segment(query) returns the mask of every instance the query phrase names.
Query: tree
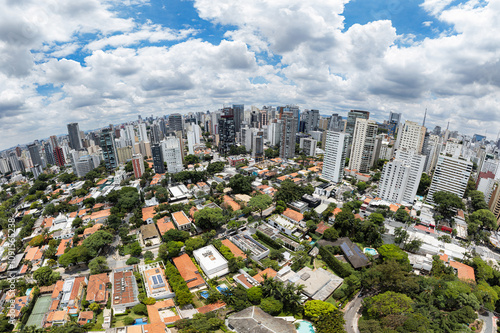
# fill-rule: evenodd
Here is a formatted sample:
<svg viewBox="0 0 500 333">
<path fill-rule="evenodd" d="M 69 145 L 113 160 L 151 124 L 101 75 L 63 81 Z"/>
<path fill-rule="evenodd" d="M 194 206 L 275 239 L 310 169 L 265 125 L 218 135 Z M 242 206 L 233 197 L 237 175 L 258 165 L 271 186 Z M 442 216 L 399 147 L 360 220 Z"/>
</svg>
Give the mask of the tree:
<svg viewBox="0 0 500 333">
<path fill-rule="evenodd" d="M 419 239 L 414 239 L 409 242 L 405 244 L 404 249 L 407 251 L 415 253 L 419 250 L 423 243 L 423 241 Z"/>
<path fill-rule="evenodd" d="M 90 271 L 91 275 L 98 274 L 102 273 L 109 270 L 109 269 L 106 258 L 102 256 L 99 256 L 90 261 L 89 266 Z"/>
<path fill-rule="evenodd" d="M 183 242 L 187 240 L 190 236 L 189 232 L 176 229 L 170 229 L 164 234 L 162 238 L 163 238 L 164 242 L 168 243 L 170 241 L 181 241 Z"/>
<path fill-rule="evenodd" d="M 371 213 L 368 219 L 375 224 L 380 226 L 383 225 L 385 220 L 383 215 L 379 213 Z"/>
<path fill-rule="evenodd" d="M 475 223 L 485 228 L 490 230 L 494 230 L 497 229 L 497 220 L 495 216 L 490 210 L 486 209 L 480 209 L 476 211 L 469 215 L 469 219 L 470 223 Z"/>
<path fill-rule="evenodd" d="M 135 320 L 132 318 L 128 316 L 126 316 L 123 320 L 124 325 L 129 326 L 134 324 Z"/>
<path fill-rule="evenodd" d="M 454 194 L 444 191 L 438 191 L 433 194 L 433 198 L 436 205 L 436 209 L 444 218 L 449 219 L 455 215 L 455 209 L 463 209 L 465 208 L 461 198 Z"/>
<path fill-rule="evenodd" d="M 169 194 L 167 189 L 163 187 L 157 187 L 157 189 L 155 191 L 155 197 L 158 201 L 160 203 L 167 202 L 168 200 Z"/>
<path fill-rule="evenodd" d="M 152 261 L 154 259 L 154 255 L 151 251 L 147 251 L 144 253 L 144 257 L 145 261 Z"/>
<path fill-rule="evenodd" d="M 401 264 L 408 265 L 409 265 L 409 262 L 408 255 L 402 250 L 397 246 L 393 244 L 387 244 L 380 246 L 378 249 L 379 254 L 383 257 L 384 261 L 387 261 L 394 260 Z"/>
<path fill-rule="evenodd" d="M 409 219 L 409 215 L 405 208 L 401 207 L 400 206 L 394 215 L 394 219 L 396 220 L 404 223 L 405 222 Z"/>
<path fill-rule="evenodd" d="M 404 244 L 405 244 L 409 237 L 408 231 L 402 228 L 404 227 L 397 227 L 394 232 L 395 238 L 395 243 L 399 245 L 403 243 Z"/>
<path fill-rule="evenodd" d="M 473 210 L 475 211 L 483 209 L 488 209 L 488 206 L 485 200 L 484 195 L 481 191 L 473 190 L 471 192 L 470 190 L 471 205 Z"/>
<path fill-rule="evenodd" d="M 254 304 L 259 304 L 262 298 L 262 288 L 258 286 L 254 287 L 252 287 L 248 289 L 247 290 L 247 294 L 248 300 Z"/>
<path fill-rule="evenodd" d="M 205 244 L 205 240 L 201 237 L 194 237 L 186 240 L 185 245 L 185 251 L 190 254 L 195 250 L 204 246 Z"/>
<path fill-rule="evenodd" d="M 262 310 L 272 315 L 278 315 L 281 311 L 283 308 L 283 304 L 279 301 L 272 297 L 263 298 L 260 304 L 262 309 Z"/>
<path fill-rule="evenodd" d="M 139 242 L 137 241 L 129 245 L 129 253 L 133 256 L 140 256 L 142 252 L 142 248 Z"/>
<path fill-rule="evenodd" d="M 252 192 L 252 188 L 251 184 L 254 178 L 249 176 L 244 176 L 240 174 L 237 174 L 229 180 L 229 187 L 231 187 L 233 193 L 238 194 L 248 194 Z"/>
<path fill-rule="evenodd" d="M 92 302 L 89 306 L 89 309 L 92 311 L 96 312 L 100 310 L 100 305 L 98 303 L 94 302 L 93 304 Z"/>
<path fill-rule="evenodd" d="M 181 249 L 184 245 L 184 243 L 180 242 L 171 241 L 167 243 L 167 245 L 168 257 L 170 258 L 177 257 L 179 254 Z"/>
<path fill-rule="evenodd" d="M 364 182 L 360 181 L 361 182 L 358 182 L 356 186 L 357 186 L 357 188 L 360 193 L 364 193 L 364 192 L 366 189 L 368 185 Z"/>
<path fill-rule="evenodd" d="M 426 173 L 422 173 L 422 174 L 419 185 L 417 191 L 417 195 L 421 196 L 425 196 L 431 183 L 431 177 L 429 177 Z"/>
<path fill-rule="evenodd" d="M 225 218 L 224 217 L 221 210 L 217 208 L 212 208 L 206 207 L 199 211 L 194 214 L 195 224 L 200 228 L 204 230 L 211 229 L 216 229 L 220 224 L 224 223 Z"/>
<path fill-rule="evenodd" d="M 324 238 L 329 240 L 333 240 L 333 241 L 338 239 L 339 238 L 339 234 L 337 230 L 335 228 L 331 227 L 327 229 L 326 229 L 323 235 Z"/>
<path fill-rule="evenodd" d="M 316 319 L 321 316 L 327 316 L 333 312 L 336 308 L 333 304 L 319 300 L 310 300 L 312 301 L 307 301 L 304 305 L 304 312 L 305 316 L 310 317 L 308 318 Z"/>
<path fill-rule="evenodd" d="M 262 219 L 263 210 L 264 210 L 270 206 L 272 202 L 272 198 L 269 195 L 265 194 L 261 194 L 251 198 L 248 204 L 249 207 L 253 209 L 257 209 L 260 213 Z"/>
<path fill-rule="evenodd" d="M 212 175 L 223 171 L 225 166 L 225 162 L 213 162 L 215 163 L 210 163 L 207 167 L 207 172 Z"/>
<path fill-rule="evenodd" d="M 132 309 L 132 311 L 136 314 L 143 315 L 147 316 L 148 313 L 146 305 L 142 304 L 136 304 Z"/>
<path fill-rule="evenodd" d="M 99 251 L 105 246 L 113 242 L 113 235 L 106 231 L 102 230 L 98 230 L 92 235 L 87 238 L 83 241 L 83 247 L 87 248 L 89 253 L 92 258 L 96 257 Z"/>
<path fill-rule="evenodd" d="M 127 265 L 134 265 L 139 263 L 140 261 L 140 259 L 136 257 L 131 257 L 127 259 L 126 264 Z"/>
<path fill-rule="evenodd" d="M 54 272 L 50 267 L 45 266 L 38 269 L 33 273 L 33 277 L 37 282 L 38 285 L 43 286 L 48 286 L 53 284 L 58 280 L 60 279 L 60 275 L 58 272 Z"/>
<path fill-rule="evenodd" d="M 328 315 L 324 316 L 320 316 L 315 322 L 316 333 L 344 333 L 346 332 L 344 328 L 345 320 L 344 322 L 343 314 L 340 310 L 336 309 Z"/>
<path fill-rule="evenodd" d="M 390 315 L 396 315 L 413 312 L 412 306 L 414 302 L 413 302 L 411 298 L 404 294 L 388 291 L 387 292 L 374 296 L 370 299 L 366 299 L 364 303 L 367 309 L 369 315 L 374 318 L 379 318 L 384 317 Z"/>
</svg>

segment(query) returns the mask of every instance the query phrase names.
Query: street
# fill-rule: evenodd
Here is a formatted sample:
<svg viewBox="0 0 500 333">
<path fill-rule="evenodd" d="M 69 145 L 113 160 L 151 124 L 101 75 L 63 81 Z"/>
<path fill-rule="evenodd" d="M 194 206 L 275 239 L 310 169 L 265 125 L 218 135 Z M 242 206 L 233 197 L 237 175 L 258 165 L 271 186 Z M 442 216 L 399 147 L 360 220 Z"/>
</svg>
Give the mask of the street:
<svg viewBox="0 0 500 333">
<path fill-rule="evenodd" d="M 355 297 L 353 301 L 352 301 L 348 304 L 347 309 L 344 313 L 345 327 L 346 331 L 349 333 L 359 333 L 358 327 L 357 324 L 359 318 L 358 313 L 361 307 L 362 303 L 363 297 L 358 297 L 359 293 L 355 296 Z"/>
</svg>

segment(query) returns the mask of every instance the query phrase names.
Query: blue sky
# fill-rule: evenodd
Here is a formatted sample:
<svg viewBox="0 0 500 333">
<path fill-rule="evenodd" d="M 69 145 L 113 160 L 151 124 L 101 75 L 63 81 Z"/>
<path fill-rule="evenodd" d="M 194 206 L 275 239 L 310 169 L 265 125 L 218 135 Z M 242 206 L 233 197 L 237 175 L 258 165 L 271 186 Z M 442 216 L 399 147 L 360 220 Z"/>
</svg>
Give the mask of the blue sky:
<svg viewBox="0 0 500 333">
<path fill-rule="evenodd" d="M 0 0 L 3 10 L 0 16 L 0 129 L 4 134 L 0 141 L 0 150 L 55 134 L 65 133 L 66 123 L 78 121 L 82 129 L 86 130 L 135 119 L 137 115 L 161 115 L 177 112 L 216 110 L 224 104 L 243 103 L 246 107 L 282 104 L 297 104 L 303 109 L 318 108 L 322 114 L 337 112 L 344 114 L 351 109 L 367 109 L 377 121 L 386 119 L 390 111 L 403 113 L 403 119 L 421 121 L 424 110 L 428 109 L 427 122 L 429 126 L 450 124 L 450 128 L 470 135 L 487 131 L 492 135 L 500 125 L 499 117 L 500 55 L 497 47 L 500 43 L 499 1 L 403 0 L 378 1 L 354 0 L 346 3 L 342 0 L 254 0 L 242 1 L 220 0 L 165 1 L 149 0 L 74 0 L 70 2 L 28 0 L 17 3 Z"/>
</svg>

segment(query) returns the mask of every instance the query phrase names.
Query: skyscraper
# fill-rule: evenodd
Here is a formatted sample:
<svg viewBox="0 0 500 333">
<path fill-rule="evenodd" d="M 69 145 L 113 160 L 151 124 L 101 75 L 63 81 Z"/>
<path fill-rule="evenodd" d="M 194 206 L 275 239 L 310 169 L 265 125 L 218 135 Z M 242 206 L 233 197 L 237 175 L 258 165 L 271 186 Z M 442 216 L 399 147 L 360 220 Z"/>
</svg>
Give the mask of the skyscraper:
<svg viewBox="0 0 500 333">
<path fill-rule="evenodd" d="M 348 138 L 349 134 L 344 133 L 336 131 L 327 131 L 326 135 L 325 154 L 322 173 L 322 177 L 328 180 L 332 181 L 336 183 L 341 182 L 344 176 L 344 172 L 345 162 L 347 152 L 348 144 L 349 139 Z"/>
<path fill-rule="evenodd" d="M 454 158 L 443 155 L 439 155 L 436 167 L 433 175 L 429 191 L 426 200 L 429 203 L 434 204 L 433 194 L 437 192 L 444 191 L 455 194 L 461 198 L 462 198 L 465 192 L 470 175 L 472 171 L 473 163 L 459 158 Z"/>
<path fill-rule="evenodd" d="M 342 116 L 340 116 L 336 113 L 335 112 L 329 119 L 328 130 L 333 131 L 339 132 L 343 132 L 344 130 L 344 121 L 342 120 Z"/>
<path fill-rule="evenodd" d="M 298 126 L 298 117 L 294 116 L 293 112 L 284 112 L 283 107 L 280 110 L 280 118 L 282 122 L 282 130 L 280 150 L 280 157 L 284 159 L 292 159 L 295 155 L 295 148 L 296 134 Z"/>
<path fill-rule="evenodd" d="M 163 157 L 163 161 L 167 163 L 167 168 L 169 173 L 175 173 L 183 171 L 183 163 L 180 142 L 178 138 L 174 136 L 169 136 L 161 142 L 162 151 Z"/>
<path fill-rule="evenodd" d="M 240 132 L 242 121 L 243 123 L 244 117 L 244 105 L 242 104 L 234 104 L 233 106 L 234 118 L 235 126 L 235 130 L 236 132 Z"/>
<path fill-rule="evenodd" d="M 100 146 L 102 150 L 105 162 L 106 168 L 109 170 L 116 169 L 117 165 L 116 151 L 114 141 L 113 132 L 108 128 L 102 130 L 100 137 Z"/>
<path fill-rule="evenodd" d="M 232 108 L 224 108 L 221 116 L 219 120 L 218 132 L 219 136 L 219 151 L 222 156 L 228 154 L 231 146 L 235 145 L 236 135 L 235 129 L 234 112 Z"/>
<path fill-rule="evenodd" d="M 53 151 L 55 162 L 56 165 L 59 166 L 64 166 L 65 164 L 65 159 L 63 150 L 61 147 L 57 146 L 58 147 L 55 147 Z"/>
<path fill-rule="evenodd" d="M 43 151 L 44 149 L 46 163 L 50 164 L 51 165 L 55 165 L 56 163 L 53 149 L 51 144 L 47 142 L 45 142 L 43 146 Z"/>
<path fill-rule="evenodd" d="M 389 117 L 389 123 L 388 134 L 392 136 L 394 136 L 397 130 L 401 120 L 401 113 L 393 113 L 391 110 Z"/>
<path fill-rule="evenodd" d="M 79 127 L 78 123 L 71 123 L 67 125 L 68 130 L 69 144 L 70 148 L 77 150 L 81 150 L 82 149 L 82 145 Z"/>
<path fill-rule="evenodd" d="M 352 143 L 351 153 L 349 163 L 349 169 L 353 170 L 357 170 L 362 173 L 368 172 L 374 161 L 375 141 L 377 133 L 378 127 L 375 121 L 359 118 L 357 118 L 355 123 L 354 136 Z"/>
<path fill-rule="evenodd" d="M 314 131 L 318 129 L 319 117 L 319 110 L 308 110 L 303 114 L 304 124 L 304 132 L 307 133 Z"/>
<path fill-rule="evenodd" d="M 38 165 L 42 166 L 43 163 L 42 162 L 40 154 L 38 145 L 34 144 L 30 144 L 27 146 L 30 154 L 33 165 Z"/>
<path fill-rule="evenodd" d="M 356 119 L 360 118 L 361 119 L 365 119 L 365 120 L 369 119 L 369 115 L 370 113 L 368 111 L 352 110 L 348 113 L 346 124 L 345 131 L 349 135 L 348 150 L 348 155 L 346 156 L 350 157 L 352 145 L 352 142 L 354 138 L 354 131 L 356 124 Z"/>
<path fill-rule="evenodd" d="M 174 113 L 174 114 L 169 115 L 168 122 L 169 120 L 169 130 L 175 132 L 179 131 L 183 131 L 183 120 L 182 115 L 178 113 Z"/>
<path fill-rule="evenodd" d="M 153 162 L 154 169 L 156 174 L 161 174 L 165 173 L 164 163 L 163 156 L 162 147 L 158 144 L 154 144 L 151 146 Z"/>
</svg>

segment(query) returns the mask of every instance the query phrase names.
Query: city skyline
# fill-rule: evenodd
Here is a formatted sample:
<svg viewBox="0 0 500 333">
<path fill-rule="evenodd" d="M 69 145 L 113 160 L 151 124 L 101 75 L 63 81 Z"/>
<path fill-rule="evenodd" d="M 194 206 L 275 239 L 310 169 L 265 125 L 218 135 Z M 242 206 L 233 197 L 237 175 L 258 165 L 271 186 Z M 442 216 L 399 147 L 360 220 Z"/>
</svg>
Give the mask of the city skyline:
<svg viewBox="0 0 500 333">
<path fill-rule="evenodd" d="M 16 4 L 3 1 L 2 26 L 0 30 L 0 88 L 1 150 L 63 132 L 67 123 L 78 122 L 83 129 L 96 129 L 143 116 L 215 110 L 226 104 L 264 105 L 297 104 L 302 109 L 319 109 L 321 114 L 344 113 L 351 109 L 367 110 L 377 122 L 388 118 L 389 112 L 401 112 L 404 119 L 420 123 L 427 107 L 426 125 L 431 128 L 438 124 L 444 128 L 449 121 L 451 130 L 459 130 L 466 135 L 486 134 L 490 140 L 496 138 L 500 111 L 496 103 L 499 85 L 496 45 L 500 35 L 494 20 L 500 10 L 495 2 L 446 2 L 429 0 L 407 3 L 374 4 L 364 0 L 347 2 L 333 1 L 289 2 L 285 4 L 266 1 L 226 4 L 222 1 L 158 1 L 136 0 L 127 2 L 75 1 L 67 4 L 26 1 Z"/>
</svg>

